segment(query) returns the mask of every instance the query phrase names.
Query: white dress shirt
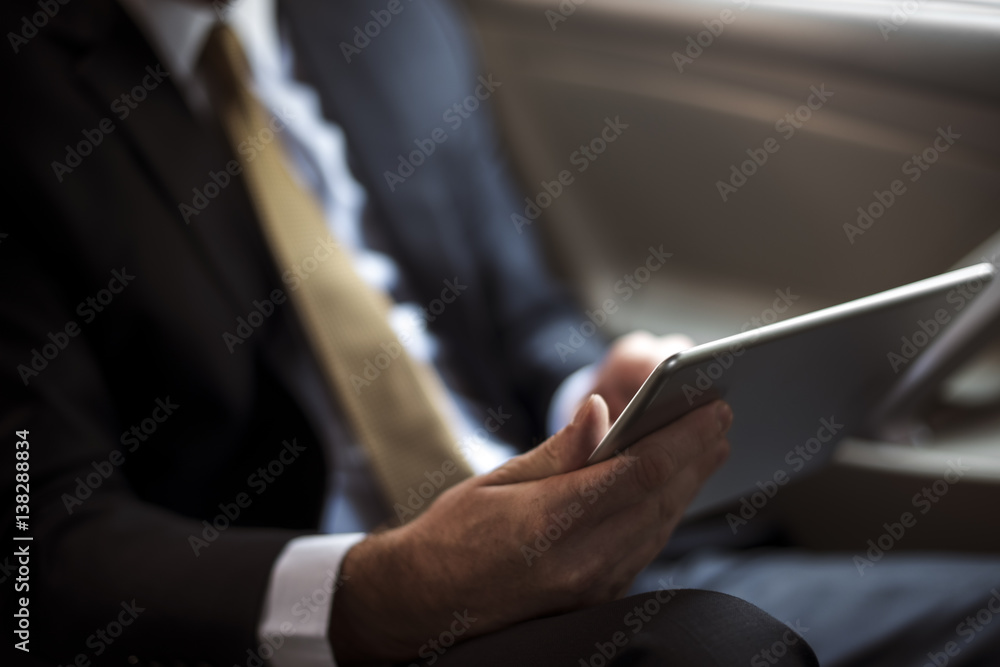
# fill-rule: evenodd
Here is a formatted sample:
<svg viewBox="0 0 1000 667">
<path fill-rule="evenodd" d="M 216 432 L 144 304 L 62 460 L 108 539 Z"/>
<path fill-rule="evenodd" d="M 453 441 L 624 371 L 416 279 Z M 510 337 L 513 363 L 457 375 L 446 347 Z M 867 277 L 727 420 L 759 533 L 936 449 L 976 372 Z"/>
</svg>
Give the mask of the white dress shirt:
<svg viewBox="0 0 1000 667">
<path fill-rule="evenodd" d="M 212 113 L 207 93 L 196 66 L 213 24 L 224 19 L 240 38 L 250 64 L 253 90 L 265 107 L 288 124 L 279 137 L 291 158 L 291 170 L 321 202 L 331 234 L 349 252 L 359 276 L 375 288 L 391 294 L 400 285 L 401 273 L 392 258 L 365 245 L 361 219 L 367 195 L 348 168 L 346 140 L 340 127 L 324 119 L 316 91 L 294 77 L 294 55 L 290 41 L 279 29 L 274 0 L 235 0 L 228 4 L 186 2 L 182 0 L 120 0 L 145 34 L 193 111 L 203 117 Z M 325 504 L 321 528 L 325 535 L 293 539 L 284 549 L 273 566 L 258 633 L 261 643 L 257 652 L 275 667 L 331 667 L 336 665 L 327 638 L 330 609 L 338 581 L 341 562 L 347 551 L 377 525 L 381 505 L 378 488 L 362 447 L 345 431 L 342 419 L 336 427 L 344 437 L 325 437 L 331 492 Z M 451 426 L 461 443 L 474 443 L 461 449 L 477 474 L 491 470 L 516 452 L 511 445 L 485 438 L 470 403 L 452 384 L 434 336 L 427 329 L 418 304 L 394 303 L 389 322 L 413 358 L 436 366 L 449 391 L 457 421 Z M 549 426 L 553 433 L 568 421 L 575 405 L 593 385 L 593 368 L 587 367 L 569 377 L 556 392 L 550 409 Z"/>
</svg>

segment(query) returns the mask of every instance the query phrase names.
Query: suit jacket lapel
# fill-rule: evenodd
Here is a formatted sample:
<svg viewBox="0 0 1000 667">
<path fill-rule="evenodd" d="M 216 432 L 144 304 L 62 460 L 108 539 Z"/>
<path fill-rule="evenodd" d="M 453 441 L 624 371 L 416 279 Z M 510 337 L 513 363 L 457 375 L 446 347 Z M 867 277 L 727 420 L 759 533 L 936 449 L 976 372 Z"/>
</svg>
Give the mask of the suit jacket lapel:
<svg viewBox="0 0 1000 667">
<path fill-rule="evenodd" d="M 233 176 L 216 198 L 195 201 L 195 187 L 202 192 L 212 173 L 225 172 L 226 163 L 234 158 L 218 129 L 200 123 L 189 110 L 178 89 L 163 72 L 158 59 L 122 9 L 115 7 L 106 17 L 113 25 L 80 66 L 80 74 L 95 96 L 96 103 L 108 109 L 108 116 L 134 149 L 137 165 L 148 173 L 164 204 L 173 211 L 178 225 L 188 229 L 197 254 L 206 261 L 221 288 L 238 312 L 246 310 L 252 299 L 267 293 L 269 287 L 253 277 L 262 277 L 261 260 L 269 260 L 241 178 Z M 152 83 L 155 79 L 150 72 L 158 73 L 162 81 L 122 119 L 121 104 L 112 109 L 112 103 L 145 80 Z M 199 212 L 185 220 L 180 207 L 184 203 Z M 200 211 L 193 204 L 205 201 L 207 205 Z"/>
</svg>

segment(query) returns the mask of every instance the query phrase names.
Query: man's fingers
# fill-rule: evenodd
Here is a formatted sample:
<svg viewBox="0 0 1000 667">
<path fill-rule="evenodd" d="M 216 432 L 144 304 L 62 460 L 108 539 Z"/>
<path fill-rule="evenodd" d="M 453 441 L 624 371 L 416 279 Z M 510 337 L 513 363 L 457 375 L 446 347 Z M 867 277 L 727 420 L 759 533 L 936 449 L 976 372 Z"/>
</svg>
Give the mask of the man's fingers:
<svg viewBox="0 0 1000 667">
<path fill-rule="evenodd" d="M 673 424 L 644 438 L 631 449 L 631 454 L 637 461 L 631 468 L 632 478 L 637 494 L 654 492 L 687 467 L 700 456 L 715 448 L 730 426 L 732 419 L 732 412 L 728 405 L 720 400 L 690 413 Z"/>
<path fill-rule="evenodd" d="M 721 456 L 719 449 L 725 446 L 723 436 L 732 423 L 732 412 L 728 405 L 720 400 L 691 412 L 676 422 L 647 436 L 628 449 L 626 453 L 580 471 L 572 476 L 580 494 L 592 497 L 597 491 L 601 497 L 596 517 L 601 517 L 643 500 L 656 493 L 675 476 L 703 454 L 708 454 L 709 458 Z"/>
<path fill-rule="evenodd" d="M 612 512 L 602 516 L 599 523 L 591 527 L 595 531 L 610 531 L 614 533 L 624 525 L 629 534 L 624 541 L 633 545 L 633 550 L 638 550 L 639 543 L 651 543 L 651 557 L 660 550 L 706 479 L 723 463 L 728 452 L 728 444 L 723 437 L 709 446 L 705 452 L 694 459 L 690 464 L 680 471 L 658 490 L 645 496 L 640 502 L 620 508 L 617 512 Z"/>
<path fill-rule="evenodd" d="M 599 518 L 588 526 L 584 532 L 576 534 L 576 553 L 586 554 L 584 559 L 569 565 L 585 572 L 594 568 L 602 575 L 594 577 L 595 586 L 594 595 L 598 597 L 614 596 L 620 587 L 627 587 L 629 582 L 660 553 L 682 517 L 686 508 L 698 492 L 706 478 L 723 463 L 729 450 L 725 439 L 721 438 L 659 489 L 644 500 Z M 591 513 L 597 518 L 600 507 L 586 507 L 584 512 Z"/>
<path fill-rule="evenodd" d="M 587 459 L 610 428 L 607 405 L 602 397 L 595 394 L 581 405 L 571 423 L 556 434 L 532 450 L 512 459 L 502 466 L 485 476 L 481 482 L 485 485 L 501 485 L 536 480 L 576 470 L 585 464 Z"/>
<path fill-rule="evenodd" d="M 666 485 L 660 491 L 658 501 L 658 512 L 664 516 L 672 516 L 676 513 L 678 520 L 683 512 L 695 497 L 708 477 L 722 465 L 728 456 L 729 450 L 728 441 L 720 437 L 706 454 L 694 460 L 688 467 L 681 471 Z"/>
</svg>

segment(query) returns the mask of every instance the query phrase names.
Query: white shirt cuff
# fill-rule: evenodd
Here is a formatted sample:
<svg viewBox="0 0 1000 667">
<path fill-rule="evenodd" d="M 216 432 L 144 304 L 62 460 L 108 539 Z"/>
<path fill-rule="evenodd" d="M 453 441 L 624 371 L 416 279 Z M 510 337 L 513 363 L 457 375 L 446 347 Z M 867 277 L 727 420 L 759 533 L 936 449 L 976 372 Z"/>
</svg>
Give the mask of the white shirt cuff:
<svg viewBox="0 0 1000 667">
<path fill-rule="evenodd" d="M 340 569 L 344 557 L 351 548 L 365 537 L 365 533 L 352 533 L 300 537 L 290 541 L 281 552 L 272 569 L 258 633 L 260 643 L 256 654 L 273 667 L 337 667 L 328 636 L 329 622 L 333 596 L 341 584 Z"/>
<path fill-rule="evenodd" d="M 581 402 L 592 392 L 596 382 L 599 368 L 599 362 L 582 367 L 566 378 L 563 381 L 554 393 L 549 406 L 547 423 L 550 436 L 554 434 L 570 422 Z"/>
</svg>

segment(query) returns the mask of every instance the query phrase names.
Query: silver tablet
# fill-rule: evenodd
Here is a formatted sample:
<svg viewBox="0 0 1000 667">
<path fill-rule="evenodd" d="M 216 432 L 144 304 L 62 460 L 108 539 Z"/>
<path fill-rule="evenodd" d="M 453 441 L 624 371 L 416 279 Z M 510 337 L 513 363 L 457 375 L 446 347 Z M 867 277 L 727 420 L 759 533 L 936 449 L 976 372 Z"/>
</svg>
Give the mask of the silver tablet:
<svg viewBox="0 0 1000 667">
<path fill-rule="evenodd" d="M 742 498 L 760 501 L 754 494 L 770 497 L 791 480 L 818 469 L 830 458 L 836 441 L 861 430 L 870 411 L 885 400 L 897 382 L 938 339 L 962 317 L 970 303 L 986 290 L 995 273 L 992 264 L 982 263 L 685 350 L 663 361 L 651 374 L 589 458 L 588 464 L 602 461 L 694 409 L 722 397 L 732 406 L 735 417 L 730 433 L 731 457 L 707 482 L 688 509 L 688 515 L 703 513 Z"/>
</svg>

